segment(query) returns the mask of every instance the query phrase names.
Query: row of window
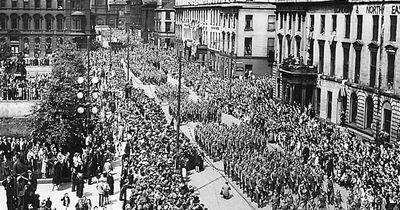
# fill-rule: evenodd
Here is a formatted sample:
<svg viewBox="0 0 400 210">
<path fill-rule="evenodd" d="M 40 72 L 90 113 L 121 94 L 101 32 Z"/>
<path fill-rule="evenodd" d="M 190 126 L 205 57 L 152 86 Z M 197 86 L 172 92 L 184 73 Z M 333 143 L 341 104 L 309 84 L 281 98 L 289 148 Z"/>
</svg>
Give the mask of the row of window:
<svg viewBox="0 0 400 210">
<path fill-rule="evenodd" d="M 396 41 L 397 29 L 397 16 L 393 15 L 389 17 L 390 24 L 389 33 L 389 40 L 392 41 Z M 372 26 L 368 26 L 372 28 L 372 41 L 378 41 L 379 27 L 379 15 L 372 15 Z M 356 39 L 361 40 L 363 39 L 363 24 L 364 18 L 363 20 L 363 15 L 357 15 L 356 18 Z M 351 15 L 345 15 L 345 27 L 344 38 L 350 38 L 351 24 Z M 324 33 L 325 32 L 326 24 L 326 15 L 320 15 L 320 33 Z M 336 31 L 337 29 L 337 15 L 331 15 L 331 23 L 332 21 L 331 27 L 332 25 L 331 31 Z M 314 29 L 314 22 L 315 17 L 314 15 L 310 15 L 310 30 L 313 31 Z"/>
<path fill-rule="evenodd" d="M 231 28 L 236 28 L 237 16 L 236 14 L 221 14 L 219 10 L 215 10 L 211 9 L 212 10 L 184 10 L 183 13 L 177 13 L 176 16 L 177 21 L 192 20 L 196 20 L 200 22 L 208 22 L 208 15 L 210 15 L 210 25 L 214 25 Z"/>
<path fill-rule="evenodd" d="M 376 84 L 377 64 L 377 56 L 378 46 L 373 44 L 369 46 L 370 54 L 370 66 L 369 70 L 370 75 L 369 80 L 369 86 L 374 88 Z M 386 77 L 389 90 L 394 86 L 395 68 L 395 50 L 391 51 L 387 51 L 387 72 Z M 360 83 L 360 77 L 362 57 L 361 55 L 362 45 L 357 42 L 356 41 L 353 45 L 355 51 L 354 66 L 354 74 L 352 79 L 354 83 Z M 342 79 L 349 79 L 350 48 L 350 43 L 342 43 L 343 54 Z M 331 41 L 329 47 L 330 55 L 329 76 L 336 76 L 336 58 L 337 42 L 335 41 Z M 318 44 L 319 55 L 318 62 L 318 73 L 322 74 L 324 73 L 325 61 L 326 57 L 325 53 L 325 49 L 326 41 L 322 40 L 318 40 L 317 44 Z M 315 40 L 311 38 L 308 54 L 309 52 L 310 63 L 312 64 L 314 60 L 314 46 Z M 279 51 L 279 62 L 282 62 L 283 44 L 283 38 L 284 37 L 280 36 L 278 41 Z M 287 45 L 287 54 L 290 55 L 291 53 L 291 47 L 292 37 L 286 37 Z M 296 53 L 297 57 L 300 57 L 300 44 L 301 39 L 298 37 L 295 39 L 297 52 Z"/>
<path fill-rule="evenodd" d="M 5 15 L 0 15 L 0 29 L 4 30 L 7 29 L 19 29 L 28 30 L 32 29 L 31 21 L 33 20 L 33 29 L 36 30 L 43 30 L 43 20 L 42 22 L 43 17 L 41 15 L 37 14 L 33 15 L 33 18 L 26 14 L 22 15 L 21 17 L 15 14 L 11 14 L 13 15 L 10 15 L 10 26 L 8 22 L 8 17 Z M 44 24 L 45 30 L 53 30 L 54 28 L 53 23 L 55 18 L 51 15 L 45 15 L 44 21 L 45 23 Z M 64 16 L 60 15 L 57 15 L 56 20 L 56 29 L 59 30 L 63 30 L 64 28 Z M 21 19 L 23 23 L 20 23 L 19 19 Z"/>
<path fill-rule="evenodd" d="M 26 9 L 29 8 L 31 8 L 33 5 L 33 8 L 41 8 L 44 6 L 45 6 L 46 9 L 53 9 L 53 1 L 55 0 L 46 0 L 44 5 L 41 5 L 41 0 L 11 0 L 11 5 L 7 5 L 6 2 L 10 1 L 8 0 L 0 0 L 0 8 L 6 8 L 10 6 L 12 7 L 10 8 L 18 8 L 22 7 Z M 57 9 L 62 9 L 63 7 L 63 0 L 57 0 L 56 3 Z M 29 3 L 32 2 L 33 2 L 33 4 Z"/>
</svg>

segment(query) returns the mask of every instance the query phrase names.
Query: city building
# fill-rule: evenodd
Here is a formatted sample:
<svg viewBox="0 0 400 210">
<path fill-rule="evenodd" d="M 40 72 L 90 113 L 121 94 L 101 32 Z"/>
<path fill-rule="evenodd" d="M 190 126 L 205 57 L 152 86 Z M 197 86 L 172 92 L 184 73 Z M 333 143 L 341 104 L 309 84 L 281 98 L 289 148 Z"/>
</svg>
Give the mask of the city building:
<svg viewBox="0 0 400 210">
<path fill-rule="evenodd" d="M 91 22 L 93 18 L 89 9 L 89 0 L 72 0 L 68 1 L 60 0 L 0 0 L 0 41 L 9 43 L 13 53 L 23 52 L 26 57 L 34 58 L 45 57 L 53 52 L 59 44 L 67 39 L 72 39 L 82 44 L 86 42 L 86 36 L 91 33 Z"/>
<path fill-rule="evenodd" d="M 125 12 L 127 4 L 126 0 L 115 0 L 110 2 L 109 3 L 109 9 L 111 14 L 118 14 L 117 21 L 118 19 L 117 23 L 118 27 L 125 27 Z"/>
<path fill-rule="evenodd" d="M 141 21 L 142 21 L 140 26 L 141 28 L 141 38 L 143 39 L 144 43 L 149 43 L 154 44 L 155 42 L 154 31 L 155 33 L 155 20 L 154 22 L 155 14 L 155 10 L 157 7 L 157 0 L 144 0 L 142 1 L 141 10 Z"/>
<path fill-rule="evenodd" d="M 142 19 L 142 15 L 141 11 L 142 1 L 140 0 L 127 0 L 125 16 L 126 28 L 128 28 L 133 31 L 137 33 L 141 28 Z M 140 37 L 140 32 L 139 35 Z"/>
<path fill-rule="evenodd" d="M 177 50 L 182 50 L 186 58 L 197 59 L 206 62 L 210 69 L 216 71 L 222 76 L 247 75 L 246 72 L 251 72 L 257 76 L 271 75 L 274 56 L 275 22 L 275 7 L 266 0 L 256 0 L 252 1 L 238 0 L 234 1 L 220 0 L 203 0 L 199 1 L 183 0 L 176 0 L 175 5 L 175 43 Z"/>
<path fill-rule="evenodd" d="M 90 7 L 95 16 L 95 23 L 97 26 L 102 25 L 107 25 L 112 28 L 118 28 L 119 20 L 119 13 L 117 12 L 112 12 L 110 9 L 110 5 L 115 2 L 110 2 L 107 0 L 92 0 L 91 3 Z"/>
<path fill-rule="evenodd" d="M 175 21 L 174 2 L 168 2 L 163 4 L 162 0 L 157 1 L 157 7 L 155 10 L 155 19 L 154 17 L 155 25 L 155 44 L 159 47 L 174 47 L 175 30 Z"/>
<path fill-rule="evenodd" d="M 286 103 L 297 103 L 305 106 L 312 104 L 318 116 L 322 119 L 330 122 L 344 125 L 359 137 L 371 141 L 389 140 L 393 142 L 400 138 L 399 129 L 399 111 L 400 75 L 394 70 L 400 66 L 400 55 L 397 51 L 400 41 L 398 22 L 400 7 L 393 2 L 351 0 L 345 1 L 322 1 L 296 0 L 276 1 L 276 62 L 273 71 L 273 75 L 276 86 L 275 97 Z"/>
</svg>

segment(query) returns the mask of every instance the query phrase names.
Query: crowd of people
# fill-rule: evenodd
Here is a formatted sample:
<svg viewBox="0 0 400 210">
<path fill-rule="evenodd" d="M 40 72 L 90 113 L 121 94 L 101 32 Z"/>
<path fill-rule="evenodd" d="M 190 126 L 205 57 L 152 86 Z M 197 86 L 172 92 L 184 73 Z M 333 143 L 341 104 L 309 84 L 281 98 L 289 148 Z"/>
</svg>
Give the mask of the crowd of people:
<svg viewBox="0 0 400 210">
<path fill-rule="evenodd" d="M 35 76 L 29 76 L 29 75 L 25 78 L 15 78 L 11 77 L 7 78 L 7 80 L 4 76 L 0 86 L 1 91 L 0 100 L 40 100 L 46 87 L 46 84 L 48 80 L 48 74 L 38 74 Z"/>
<path fill-rule="evenodd" d="M 190 141 L 181 134 L 178 152 L 175 140 L 175 132 L 172 125 L 167 122 L 160 106 L 154 99 L 150 99 L 145 95 L 143 90 L 137 89 L 132 89 L 131 98 L 126 99 L 122 105 L 122 118 L 126 119 L 127 143 L 122 161 L 123 165 L 121 175 L 120 184 L 121 188 L 120 199 L 124 201 L 124 209 L 132 209 L 136 210 L 143 209 L 206 209 L 200 202 L 198 197 L 194 194 L 194 189 L 187 185 L 187 171 L 196 167 L 194 166 L 202 167 L 202 155 Z"/>
</svg>

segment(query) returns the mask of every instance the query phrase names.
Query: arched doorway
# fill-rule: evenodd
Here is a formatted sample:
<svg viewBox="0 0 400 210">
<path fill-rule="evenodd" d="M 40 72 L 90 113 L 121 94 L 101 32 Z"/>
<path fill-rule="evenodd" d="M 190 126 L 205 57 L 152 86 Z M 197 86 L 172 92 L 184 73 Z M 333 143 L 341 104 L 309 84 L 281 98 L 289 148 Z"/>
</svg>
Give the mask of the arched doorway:
<svg viewBox="0 0 400 210">
<path fill-rule="evenodd" d="M 386 132 L 389 136 L 389 140 L 390 138 L 391 125 L 392 109 L 391 104 L 387 101 L 383 103 L 382 110 L 382 122 L 381 127 L 382 131 Z"/>
</svg>

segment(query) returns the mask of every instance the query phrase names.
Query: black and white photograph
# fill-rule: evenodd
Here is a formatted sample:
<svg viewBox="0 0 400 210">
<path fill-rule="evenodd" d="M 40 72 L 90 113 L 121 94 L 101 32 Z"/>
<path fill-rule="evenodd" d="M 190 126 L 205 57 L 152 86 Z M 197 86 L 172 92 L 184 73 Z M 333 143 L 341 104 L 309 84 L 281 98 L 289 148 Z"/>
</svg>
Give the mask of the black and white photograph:
<svg viewBox="0 0 400 210">
<path fill-rule="evenodd" d="M 396 52 L 400 46 L 400 0 L 134 0 L 0 0 L 0 210 L 400 210 L 400 55 Z"/>
</svg>

